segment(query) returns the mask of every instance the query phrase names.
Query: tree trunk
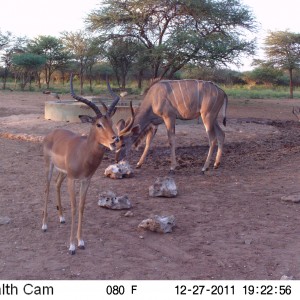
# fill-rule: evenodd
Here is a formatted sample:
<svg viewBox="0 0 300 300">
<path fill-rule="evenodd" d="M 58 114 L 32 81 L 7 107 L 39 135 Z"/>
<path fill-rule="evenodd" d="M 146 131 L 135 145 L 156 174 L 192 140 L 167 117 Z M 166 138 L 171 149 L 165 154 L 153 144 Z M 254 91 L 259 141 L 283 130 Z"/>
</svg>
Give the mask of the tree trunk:
<svg viewBox="0 0 300 300">
<path fill-rule="evenodd" d="M 90 92 L 93 92 L 92 83 L 92 65 L 90 65 L 88 69 L 89 71 L 89 86 Z"/>
<path fill-rule="evenodd" d="M 124 89 L 126 88 L 126 76 L 122 76 L 122 83 L 121 88 Z"/>
<path fill-rule="evenodd" d="M 115 69 L 115 74 L 117 81 L 118 87 L 120 88 L 121 87 L 120 84 L 120 77 L 117 71 Z"/>
<path fill-rule="evenodd" d="M 83 95 L 83 68 L 82 69 L 81 67 L 79 76 L 80 80 L 80 95 Z"/>
<path fill-rule="evenodd" d="M 292 69 L 289 69 L 290 85 L 289 83 L 290 91 L 290 99 L 293 99 L 293 76 Z"/>
<path fill-rule="evenodd" d="M 14 89 L 18 88 L 17 87 L 17 76 L 18 76 L 15 72 L 14 79 Z"/>
<path fill-rule="evenodd" d="M 41 74 L 38 72 L 36 72 L 37 80 L 39 89 L 41 89 Z"/>
<path fill-rule="evenodd" d="M 90 75 L 89 80 L 89 88 L 90 92 L 93 92 L 92 83 L 92 79 Z"/>
<path fill-rule="evenodd" d="M 6 66 L 4 69 L 3 85 L 3 90 L 7 89 L 6 88 L 6 84 L 8 75 L 8 69 Z"/>
<path fill-rule="evenodd" d="M 23 72 L 20 79 L 20 83 L 21 91 L 24 91 L 26 84 L 25 76 L 26 76 Z"/>
<path fill-rule="evenodd" d="M 140 70 L 138 74 L 138 88 L 141 89 L 142 87 L 143 74 L 143 70 Z"/>
<path fill-rule="evenodd" d="M 61 79 L 62 77 L 62 83 L 64 87 L 65 85 L 65 72 L 63 71 L 61 71 L 61 77 L 62 75 Z"/>
<path fill-rule="evenodd" d="M 45 78 L 47 89 L 49 89 L 50 83 L 50 71 L 48 67 L 46 65 L 45 67 Z"/>
</svg>

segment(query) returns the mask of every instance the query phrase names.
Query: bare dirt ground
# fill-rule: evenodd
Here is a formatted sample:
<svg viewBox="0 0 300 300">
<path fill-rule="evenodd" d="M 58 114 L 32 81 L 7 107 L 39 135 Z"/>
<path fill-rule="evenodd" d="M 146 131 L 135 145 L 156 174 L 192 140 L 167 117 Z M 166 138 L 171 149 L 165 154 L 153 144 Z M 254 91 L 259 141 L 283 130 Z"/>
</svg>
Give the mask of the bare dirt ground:
<svg viewBox="0 0 300 300">
<path fill-rule="evenodd" d="M 82 133 L 89 129 L 86 125 L 48 121 L 43 118 L 44 101 L 52 99 L 45 95 L 34 93 L 0 92 L 0 148 L 1 152 L 0 181 L 0 217 L 8 217 L 11 222 L 0 226 L 0 279 L 142 279 L 149 280 L 174 279 L 280 279 L 284 274 L 300 280 L 300 204 L 280 200 L 283 196 L 300 194 L 300 125 L 291 113 L 292 105 L 300 105 L 299 100 L 229 100 L 228 119 L 225 148 L 222 164 L 218 170 L 210 170 L 203 176 L 200 171 L 208 150 L 208 144 L 203 125 L 191 124 L 177 126 L 177 155 L 180 167 L 174 176 L 179 192 L 177 198 L 149 198 L 148 189 L 157 177 L 169 175 L 169 150 L 164 126 L 160 127 L 144 166 L 130 179 L 114 180 L 104 177 L 104 169 L 113 162 L 113 153 L 108 153 L 94 176 L 88 193 L 83 230 L 86 246 L 86 250 L 78 250 L 75 256 L 68 255 L 70 227 L 70 205 L 65 185 L 63 189 L 63 202 L 67 224 L 59 224 L 53 185 L 49 207 L 49 230 L 45 233 L 41 231 L 44 194 L 44 166 L 40 141 L 44 135 L 54 128 L 63 127 Z M 114 211 L 101 208 L 97 205 L 99 192 L 113 190 L 119 195 L 127 194 L 133 205 L 133 217 L 124 217 L 125 211 Z M 176 226 L 172 233 L 166 234 L 140 231 L 137 226 L 141 221 L 154 214 L 175 216 Z M 141 152 L 133 152 L 131 163 L 136 163 Z"/>
</svg>

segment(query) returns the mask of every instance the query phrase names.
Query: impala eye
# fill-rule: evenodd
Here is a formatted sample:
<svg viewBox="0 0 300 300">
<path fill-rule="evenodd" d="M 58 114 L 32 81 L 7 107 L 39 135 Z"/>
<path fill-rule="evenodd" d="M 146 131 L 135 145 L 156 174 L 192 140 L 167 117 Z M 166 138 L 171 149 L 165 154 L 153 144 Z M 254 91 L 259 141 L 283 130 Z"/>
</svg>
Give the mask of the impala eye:
<svg viewBox="0 0 300 300">
<path fill-rule="evenodd" d="M 100 124 L 98 122 L 96 126 L 99 128 L 101 128 L 103 126 Z"/>
</svg>

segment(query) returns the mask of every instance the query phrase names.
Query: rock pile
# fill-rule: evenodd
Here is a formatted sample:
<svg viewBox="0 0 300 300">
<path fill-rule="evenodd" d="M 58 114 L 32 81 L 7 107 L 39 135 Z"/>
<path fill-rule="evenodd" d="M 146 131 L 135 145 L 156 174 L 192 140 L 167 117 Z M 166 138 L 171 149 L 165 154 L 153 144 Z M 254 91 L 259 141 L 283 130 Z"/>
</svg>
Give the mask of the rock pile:
<svg viewBox="0 0 300 300">
<path fill-rule="evenodd" d="M 164 178 L 158 177 L 153 185 L 149 187 L 149 195 L 152 197 L 176 197 L 178 193 L 177 188 L 177 187 L 173 178 L 169 177 L 162 177 Z"/>
<path fill-rule="evenodd" d="M 115 210 L 130 209 L 132 206 L 130 200 L 129 200 L 127 195 L 123 196 L 117 196 L 114 192 L 110 191 L 106 191 L 108 192 L 104 192 L 99 195 L 98 205 L 102 207 Z"/>
<path fill-rule="evenodd" d="M 169 216 L 162 216 L 154 215 L 154 216 L 144 220 L 138 225 L 138 228 L 140 228 L 151 231 L 161 233 L 170 233 L 175 225 L 175 218 L 173 215 Z"/>
<path fill-rule="evenodd" d="M 111 165 L 106 168 L 104 174 L 105 176 L 113 179 L 117 179 L 128 178 L 133 177 L 134 173 L 131 167 L 128 162 L 124 161 L 119 162 L 121 163 Z"/>
</svg>

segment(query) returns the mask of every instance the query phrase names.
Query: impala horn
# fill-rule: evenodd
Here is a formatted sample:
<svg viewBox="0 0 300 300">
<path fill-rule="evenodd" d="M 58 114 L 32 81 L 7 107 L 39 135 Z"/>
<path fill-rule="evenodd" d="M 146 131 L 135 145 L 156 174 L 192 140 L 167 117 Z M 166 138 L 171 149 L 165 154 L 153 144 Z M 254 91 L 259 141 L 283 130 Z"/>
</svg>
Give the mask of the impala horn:
<svg viewBox="0 0 300 300">
<path fill-rule="evenodd" d="M 73 73 L 71 73 L 70 80 L 70 85 L 71 95 L 74 99 L 83 103 L 87 105 L 91 108 L 92 108 L 94 112 L 95 112 L 97 117 L 101 117 L 102 115 L 102 114 L 99 108 L 92 102 L 82 97 L 75 94 L 73 87 Z"/>
</svg>

